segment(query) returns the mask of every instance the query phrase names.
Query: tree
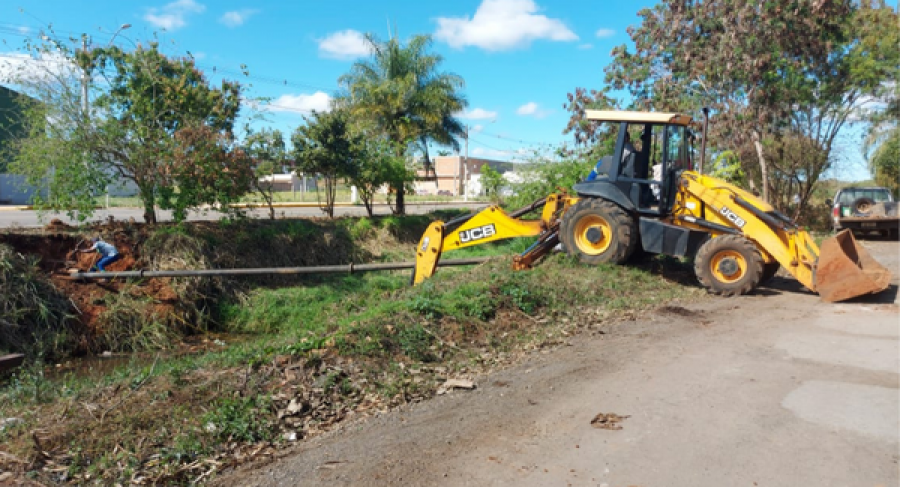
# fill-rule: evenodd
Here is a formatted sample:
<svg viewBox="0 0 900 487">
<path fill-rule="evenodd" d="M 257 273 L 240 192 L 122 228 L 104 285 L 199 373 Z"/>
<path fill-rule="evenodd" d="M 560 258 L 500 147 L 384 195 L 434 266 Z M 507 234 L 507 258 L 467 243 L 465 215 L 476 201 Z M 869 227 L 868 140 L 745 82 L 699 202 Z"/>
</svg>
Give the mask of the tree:
<svg viewBox="0 0 900 487">
<path fill-rule="evenodd" d="M 718 178 L 738 186 L 745 186 L 746 182 L 746 176 L 740 165 L 740 158 L 735 152 L 726 150 L 716 154 L 712 162 L 709 166 L 708 175 Z"/>
<path fill-rule="evenodd" d="M 337 109 L 330 112 L 313 112 L 311 116 L 305 118 L 305 124 L 298 127 L 292 135 L 293 153 L 299 168 L 304 172 L 320 174 L 324 178 L 326 199 L 323 211 L 332 219 L 334 215 L 334 207 L 337 179 L 352 175 L 360 144 L 351 137 L 348 121 L 348 115 L 345 111 Z"/>
<path fill-rule="evenodd" d="M 164 166 L 169 184 L 158 185 L 159 201 L 165 202 L 165 207 L 172 209 L 174 221 L 184 221 L 187 216 L 187 210 L 205 202 L 217 203 L 221 205 L 236 201 L 247 192 L 255 178 L 250 163 L 250 159 L 242 149 L 234 147 L 234 141 L 230 136 L 217 131 L 205 124 L 194 127 L 185 127 L 177 130 L 174 135 L 174 143 L 171 157 Z"/>
<path fill-rule="evenodd" d="M 484 164 L 481 168 L 481 182 L 486 196 L 490 198 L 496 203 L 500 203 L 501 190 L 505 182 L 503 175 L 489 166 L 488 164 Z"/>
<path fill-rule="evenodd" d="M 127 52 L 115 47 L 76 51 L 54 42 L 29 48 L 37 56 L 53 56 L 70 69 L 60 73 L 52 72 L 33 83 L 23 82 L 27 93 L 39 101 L 26 104 L 27 135 L 16 143 L 19 154 L 12 164 L 13 170 L 26 175 L 32 185 L 48 178 L 50 187 L 48 198 L 38 195 L 36 203 L 39 207 L 58 210 L 75 210 L 81 219 L 92 213 L 93 200 L 115 177 L 134 181 L 144 205 L 144 218 L 147 223 L 156 223 L 155 207 L 175 210 L 175 219 L 186 218 L 186 210 L 204 204 L 228 205 L 249 190 L 247 159 L 234 151 L 232 129 L 240 107 L 241 85 L 225 80 L 219 88 L 210 86 L 191 58 L 169 58 L 160 52 L 156 43 Z M 105 82 L 94 86 L 96 97 L 89 111 L 84 111 L 79 91 L 79 75 L 99 71 L 105 78 Z M 194 179 L 196 175 L 213 173 L 218 177 Z"/>
<path fill-rule="evenodd" d="M 357 139 L 358 147 L 350 177 L 350 183 L 357 187 L 359 196 L 363 203 L 369 216 L 374 216 L 373 209 L 374 196 L 377 190 L 386 184 L 403 184 L 402 181 L 409 179 L 405 158 L 397 157 L 398 150 L 394 148 L 391 142 L 385 139 L 376 137 L 372 138 L 364 137 Z"/>
<path fill-rule="evenodd" d="M 244 142 L 245 149 L 252 160 L 255 167 L 255 174 L 253 180 L 253 186 L 260 194 L 269 208 L 270 219 L 275 219 L 275 212 L 273 204 L 274 198 L 274 181 L 270 179 L 263 181 L 268 175 L 270 177 L 276 173 L 281 173 L 283 167 L 288 160 L 284 137 L 281 131 L 266 128 L 258 132 L 252 132 L 247 135 Z"/>
<path fill-rule="evenodd" d="M 562 133 L 572 133 L 577 146 L 589 146 L 615 140 L 615 132 L 609 124 L 603 124 L 585 119 L 587 109 L 603 110 L 611 110 L 616 108 L 617 104 L 615 100 L 609 97 L 606 90 L 586 89 L 578 86 L 574 92 L 567 94 L 567 102 L 563 104 L 563 108 L 570 113 L 570 119 Z"/>
<path fill-rule="evenodd" d="M 869 166 L 876 183 L 890 189 L 896 198 L 900 196 L 900 127 L 895 126 L 884 138 L 869 155 Z"/>
<path fill-rule="evenodd" d="M 443 60 L 443 56 L 427 53 L 432 41 L 430 36 L 422 35 L 415 36 L 404 46 L 395 36 L 384 43 L 369 33 L 365 38 L 372 52 L 370 59 L 357 61 L 348 73 L 338 79 L 347 92 L 338 99 L 338 105 L 347 106 L 352 117 L 368 128 L 382 133 L 394 144 L 396 158 L 403 158 L 414 144 L 423 144 L 426 149 L 429 141 L 459 150 L 458 138 L 465 134 L 464 126 L 454 115 L 467 107 L 467 102 L 460 92 L 464 85 L 463 79 L 455 74 L 439 72 L 438 68 Z M 408 180 L 392 182 L 391 188 L 396 194 L 396 213 L 405 214 L 405 193 Z"/>
<path fill-rule="evenodd" d="M 755 160 L 755 164 L 743 166 L 752 183 L 758 183 L 765 200 L 778 200 L 780 195 L 770 195 L 770 189 L 787 185 L 770 183 L 770 172 L 777 177 L 800 178 L 809 190 L 831 163 L 831 151 L 835 138 L 862 99 L 877 92 L 896 62 L 896 49 L 869 39 L 888 34 L 891 17 L 896 26 L 896 14 L 882 3 L 865 1 L 856 6 L 849 0 L 791 0 L 779 2 L 748 2 L 741 0 L 664 0 L 651 9 L 641 10 L 642 24 L 628 31 L 635 45 L 632 52 L 624 45 L 613 50 L 613 61 L 606 69 L 606 81 L 612 89 L 630 89 L 636 107 L 689 112 L 708 105 L 713 111 L 710 140 L 714 150 L 732 150 L 744 160 Z M 802 167 L 786 167 L 787 159 L 778 159 L 786 148 L 810 147 L 811 143 L 816 149 L 792 159 Z M 874 17 L 882 20 L 876 23 L 865 21 Z"/>
</svg>

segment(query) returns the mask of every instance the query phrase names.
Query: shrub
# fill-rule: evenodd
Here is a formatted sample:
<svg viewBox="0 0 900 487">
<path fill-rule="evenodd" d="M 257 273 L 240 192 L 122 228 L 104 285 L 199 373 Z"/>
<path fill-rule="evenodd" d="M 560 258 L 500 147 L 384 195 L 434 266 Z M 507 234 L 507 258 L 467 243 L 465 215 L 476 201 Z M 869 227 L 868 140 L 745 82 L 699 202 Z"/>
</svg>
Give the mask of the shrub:
<svg viewBox="0 0 900 487">
<path fill-rule="evenodd" d="M 36 259 L 24 256 L 16 252 L 8 245 L 0 244 L 0 354 L 4 351 L 24 353 L 30 358 L 41 357 L 51 358 L 65 355 L 75 347 L 72 332 L 76 322 L 70 312 L 70 303 L 39 270 Z"/>
</svg>

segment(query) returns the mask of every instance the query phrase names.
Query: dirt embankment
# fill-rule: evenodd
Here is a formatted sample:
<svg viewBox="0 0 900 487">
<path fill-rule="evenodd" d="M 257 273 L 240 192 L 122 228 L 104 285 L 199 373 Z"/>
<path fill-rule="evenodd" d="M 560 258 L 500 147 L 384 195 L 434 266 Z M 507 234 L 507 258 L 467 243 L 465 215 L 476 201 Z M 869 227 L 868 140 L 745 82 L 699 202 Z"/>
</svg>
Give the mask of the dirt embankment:
<svg viewBox="0 0 900 487">
<path fill-rule="evenodd" d="M 330 265 L 372 261 L 408 248 L 431 218 L 409 216 L 401 225 L 382 224 L 363 219 L 212 222 L 150 226 L 126 222 L 117 222 L 78 229 L 55 220 L 41 231 L 0 233 L 0 244 L 8 245 L 28 262 L 35 262 L 43 278 L 70 301 L 68 324 L 58 326 L 73 335 L 67 338 L 77 343 L 66 349 L 78 354 L 138 350 L 148 348 L 166 348 L 166 340 L 178 341 L 182 336 L 216 327 L 216 317 L 211 313 L 217 301 L 232 299 L 253 286 L 283 286 L 306 281 L 298 276 L 261 276 L 237 278 L 161 278 L 81 282 L 70 280 L 69 272 L 75 270 L 88 271 L 100 256 L 95 253 L 78 253 L 76 249 L 89 247 L 91 237 L 98 236 L 115 245 L 123 257 L 106 268 L 111 271 L 146 269 L 166 270 Z M 0 351 L 18 352 L 13 345 L 5 344 L 0 336 Z M 146 328 L 151 325 L 157 328 L 150 333 Z M 148 344 L 145 337 L 155 337 Z"/>
<path fill-rule="evenodd" d="M 99 254 L 76 252 L 78 248 L 85 249 L 90 247 L 90 237 L 99 235 L 116 246 L 122 257 L 107 267 L 108 271 L 120 271 L 139 268 L 141 257 L 136 240 L 140 241 L 144 233 L 133 227 L 109 227 L 92 229 L 82 233 L 64 225 L 50 224 L 41 234 L 22 234 L 10 233 L 0 234 L 0 244 L 6 244 L 19 254 L 36 263 L 40 271 L 55 288 L 69 299 L 71 305 L 69 312 L 72 318 L 79 326 L 74 328 L 81 335 L 74 340 L 78 343 L 73 351 L 78 354 L 94 351 L 94 338 L 104 333 L 103 315 L 109 307 L 109 296 L 125 292 L 138 297 L 145 297 L 154 301 L 160 313 L 168 312 L 177 297 L 168 284 L 162 280 L 152 279 L 134 287 L 122 281 L 102 282 L 77 282 L 69 278 L 69 271 L 88 271 L 99 259 Z"/>
</svg>

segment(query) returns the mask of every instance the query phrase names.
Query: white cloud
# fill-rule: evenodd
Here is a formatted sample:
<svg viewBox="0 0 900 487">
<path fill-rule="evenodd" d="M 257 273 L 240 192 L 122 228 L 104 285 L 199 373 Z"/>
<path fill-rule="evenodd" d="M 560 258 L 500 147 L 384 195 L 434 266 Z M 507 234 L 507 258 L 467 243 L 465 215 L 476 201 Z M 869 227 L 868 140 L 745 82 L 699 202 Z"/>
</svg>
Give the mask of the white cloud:
<svg viewBox="0 0 900 487">
<path fill-rule="evenodd" d="M 435 37 L 455 48 L 462 48 L 466 46 L 475 46 L 490 51 L 499 51 L 528 46 L 533 40 L 546 39 L 557 41 L 575 41 L 579 37 L 561 21 L 537 14 L 538 8 L 533 0 L 483 0 L 473 17 L 451 18 L 443 17 L 437 19 L 438 27 Z"/>
<path fill-rule="evenodd" d="M 470 152 L 472 156 L 493 159 L 511 161 L 520 161 L 526 158 L 531 152 L 523 148 L 504 150 L 493 149 L 481 147 L 474 147 Z"/>
<path fill-rule="evenodd" d="M 521 116 L 529 116 L 540 119 L 545 117 L 550 114 L 550 111 L 541 109 L 537 103 L 533 102 L 529 102 L 517 108 L 516 113 Z"/>
<path fill-rule="evenodd" d="M 615 31 L 611 29 L 602 28 L 598 30 L 597 30 L 595 34 L 597 38 L 607 38 L 611 37 L 615 35 Z"/>
<path fill-rule="evenodd" d="M 346 30 L 333 33 L 323 39 L 318 40 L 320 55 L 327 58 L 349 60 L 370 55 L 371 51 L 370 46 L 361 33 L 351 29 Z"/>
<path fill-rule="evenodd" d="M 477 124 L 471 128 L 471 131 L 475 133 L 477 133 L 481 132 L 484 128 L 484 126 L 480 124 Z"/>
<path fill-rule="evenodd" d="M 21 26 L 17 27 L 18 32 L 22 34 L 27 34 L 31 32 L 31 28 L 27 26 Z"/>
<path fill-rule="evenodd" d="M 463 112 L 456 115 L 460 118 L 472 120 L 480 120 L 495 119 L 498 115 L 496 111 L 491 111 L 480 108 L 476 108 L 467 112 Z"/>
<path fill-rule="evenodd" d="M 229 27 L 236 27 L 242 25 L 253 15 L 260 11 L 256 9 L 244 9 L 236 11 L 229 11 L 220 17 L 219 22 Z"/>
<path fill-rule="evenodd" d="M 145 14 L 144 19 L 157 27 L 170 31 L 174 31 L 187 25 L 186 19 L 188 15 L 197 13 L 198 14 L 204 12 L 207 7 L 192 0 L 177 0 L 159 8 L 152 8 Z"/>
<path fill-rule="evenodd" d="M 476 147 L 471 150 L 471 154 L 476 157 L 495 158 L 504 158 L 508 157 L 514 153 L 511 151 L 490 149 L 481 147 Z"/>
<path fill-rule="evenodd" d="M 331 108 L 331 96 L 326 93 L 318 90 L 315 94 L 283 95 L 274 100 L 265 107 L 268 111 L 279 112 L 285 112 L 308 113 L 314 110 L 320 112 L 328 112 Z"/>
<path fill-rule="evenodd" d="M 577 49 L 588 50 L 593 48 L 593 45 L 590 43 L 583 43 L 585 44 L 580 44 Z"/>
<path fill-rule="evenodd" d="M 0 53 L 0 82 L 21 85 L 29 85 L 35 83 L 47 82 L 80 74 L 79 68 L 66 57 L 60 54 L 45 54 L 38 58 L 19 53 Z"/>
</svg>

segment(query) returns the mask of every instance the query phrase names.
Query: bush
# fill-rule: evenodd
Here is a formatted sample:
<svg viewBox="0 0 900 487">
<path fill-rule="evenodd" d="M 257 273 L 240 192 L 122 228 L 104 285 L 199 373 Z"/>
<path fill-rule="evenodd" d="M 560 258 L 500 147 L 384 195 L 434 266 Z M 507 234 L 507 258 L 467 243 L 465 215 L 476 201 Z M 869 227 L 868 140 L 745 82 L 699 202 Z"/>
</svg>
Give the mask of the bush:
<svg viewBox="0 0 900 487">
<path fill-rule="evenodd" d="M 597 161 L 592 161 L 588 152 L 572 154 L 562 158 L 554 158 L 539 156 L 530 161 L 528 165 L 530 169 L 524 171 L 522 183 L 514 185 L 513 190 L 514 195 L 509 202 L 511 207 L 516 208 L 527 205 L 552 193 L 558 192 L 560 188 L 570 191 L 574 184 L 585 179 Z"/>
<path fill-rule="evenodd" d="M 26 257 L 16 252 L 8 245 L 0 244 L 0 355 L 5 351 L 26 354 L 30 359 L 38 357 L 53 358 L 65 355 L 75 347 L 73 329 L 76 323 L 71 312 L 71 302 L 56 289 L 38 268 L 36 259 Z"/>
</svg>

